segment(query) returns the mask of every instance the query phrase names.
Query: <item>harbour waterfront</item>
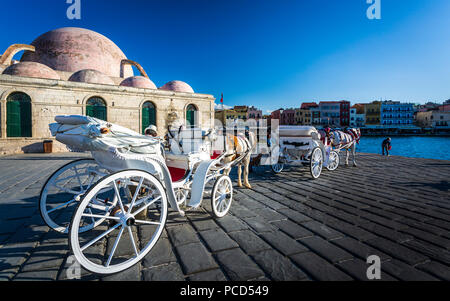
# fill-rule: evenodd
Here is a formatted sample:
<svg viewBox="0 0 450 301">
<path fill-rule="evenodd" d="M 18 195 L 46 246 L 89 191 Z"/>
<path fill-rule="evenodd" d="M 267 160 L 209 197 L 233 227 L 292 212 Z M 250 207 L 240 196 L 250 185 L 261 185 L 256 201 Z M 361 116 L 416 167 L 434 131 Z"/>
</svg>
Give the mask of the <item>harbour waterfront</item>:
<svg viewBox="0 0 450 301">
<path fill-rule="evenodd" d="M 435 137 L 413 136 L 408 136 L 402 137 L 397 136 L 391 137 L 392 141 L 392 150 L 389 154 L 396 156 L 400 156 L 414 158 L 439 159 L 440 160 L 450 160 L 450 152 L 448 151 L 450 148 L 450 137 Z M 357 152 L 379 154 L 381 154 L 381 143 L 387 137 L 368 137 L 362 136 L 360 143 L 357 147 Z"/>
<path fill-rule="evenodd" d="M 448 197 L 450 164 L 446 161 L 397 157 L 383 158 L 379 155 L 358 153 L 358 168 L 341 166 L 334 172 L 324 171 L 323 176 L 313 182 L 306 168 L 293 167 L 276 176 L 267 168 L 256 171 L 249 176 L 253 189 L 235 189 L 234 200 L 229 215 L 221 219 L 212 218 L 209 196 L 201 209 L 188 212 L 184 218 L 174 211 L 170 211 L 166 228 L 156 246 L 140 263 L 121 273 L 107 276 L 94 275 L 82 270 L 81 280 L 147 281 L 170 280 L 208 281 L 289 280 L 367 280 L 367 257 L 375 255 L 381 258 L 381 280 L 450 280 L 450 203 Z M 66 235 L 51 231 L 43 222 L 38 209 L 39 192 L 52 172 L 84 154 L 16 155 L 15 156 L 0 158 L 0 231 L 0 280 L 72 280 L 74 267 Z M 117 249 L 126 254 L 134 252 L 127 244 Z M 100 249 L 106 250 L 107 242 L 103 242 Z M 144 234 L 138 233 L 138 240 Z"/>
</svg>

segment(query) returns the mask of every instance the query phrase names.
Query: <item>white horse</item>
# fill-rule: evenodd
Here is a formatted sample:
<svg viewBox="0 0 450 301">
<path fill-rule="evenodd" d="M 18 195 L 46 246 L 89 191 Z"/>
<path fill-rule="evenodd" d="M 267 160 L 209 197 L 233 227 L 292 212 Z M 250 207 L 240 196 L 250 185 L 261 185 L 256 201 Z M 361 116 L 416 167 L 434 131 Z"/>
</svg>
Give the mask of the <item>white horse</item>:
<svg viewBox="0 0 450 301">
<path fill-rule="evenodd" d="M 353 129 L 348 129 L 344 132 L 345 131 L 332 131 L 328 134 L 331 141 L 333 148 L 340 150 L 346 150 L 346 156 L 345 165 L 349 167 L 349 153 L 352 152 L 353 162 L 353 166 L 355 167 L 357 166 L 356 159 L 356 145 L 359 141 L 361 137 L 361 133 L 360 129 L 352 128 Z"/>
</svg>

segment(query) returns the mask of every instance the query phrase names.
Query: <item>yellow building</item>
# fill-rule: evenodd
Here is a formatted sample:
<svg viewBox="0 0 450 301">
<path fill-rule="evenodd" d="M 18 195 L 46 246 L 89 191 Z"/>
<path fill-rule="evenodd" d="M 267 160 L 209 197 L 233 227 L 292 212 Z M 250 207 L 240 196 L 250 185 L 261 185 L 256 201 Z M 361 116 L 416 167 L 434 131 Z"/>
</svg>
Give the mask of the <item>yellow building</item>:
<svg viewBox="0 0 450 301">
<path fill-rule="evenodd" d="M 295 112 L 295 123 L 298 125 L 311 125 L 311 112 L 310 110 L 302 109 L 296 109 Z"/>
<path fill-rule="evenodd" d="M 374 101 L 373 103 L 367 104 L 364 105 L 364 109 L 366 117 L 365 116 L 366 120 L 365 124 L 368 125 L 380 125 L 381 119 L 381 102 L 379 101 Z"/>
</svg>

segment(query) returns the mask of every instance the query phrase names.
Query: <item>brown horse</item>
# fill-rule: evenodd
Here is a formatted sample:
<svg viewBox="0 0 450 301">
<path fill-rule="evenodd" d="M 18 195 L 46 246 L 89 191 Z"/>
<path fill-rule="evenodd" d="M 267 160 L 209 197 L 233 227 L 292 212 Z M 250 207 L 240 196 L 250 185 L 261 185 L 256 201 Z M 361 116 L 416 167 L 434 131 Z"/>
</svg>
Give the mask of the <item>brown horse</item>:
<svg viewBox="0 0 450 301">
<path fill-rule="evenodd" d="M 241 187 L 245 186 L 250 189 L 252 188 L 249 182 L 248 175 L 249 177 L 249 167 L 252 153 L 255 147 L 257 142 L 255 134 L 249 131 L 248 139 L 242 134 L 235 135 L 227 134 L 226 133 L 225 146 L 226 151 L 224 160 L 224 164 L 236 162 L 238 169 L 238 186 Z M 242 185 L 242 167 L 244 167 L 244 182 Z M 229 175 L 231 168 L 225 170 L 224 174 Z"/>
</svg>

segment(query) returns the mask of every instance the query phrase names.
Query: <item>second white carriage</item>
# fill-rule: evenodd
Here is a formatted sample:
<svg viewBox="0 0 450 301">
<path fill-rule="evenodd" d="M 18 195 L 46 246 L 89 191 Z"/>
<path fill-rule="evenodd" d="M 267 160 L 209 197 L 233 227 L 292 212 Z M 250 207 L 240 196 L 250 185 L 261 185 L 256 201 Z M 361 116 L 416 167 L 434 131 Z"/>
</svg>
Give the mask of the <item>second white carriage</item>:
<svg viewBox="0 0 450 301">
<path fill-rule="evenodd" d="M 279 141 L 272 139 L 273 146 L 272 147 L 272 157 L 278 157 L 278 161 L 272 165 L 272 170 L 276 173 L 281 173 L 284 169 L 286 165 L 293 165 L 308 166 L 313 179 L 318 179 L 320 176 L 324 167 L 331 171 L 337 169 L 339 165 L 339 154 L 323 144 L 319 133 L 316 128 L 308 126 L 279 126 Z"/>
</svg>

